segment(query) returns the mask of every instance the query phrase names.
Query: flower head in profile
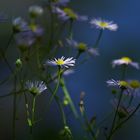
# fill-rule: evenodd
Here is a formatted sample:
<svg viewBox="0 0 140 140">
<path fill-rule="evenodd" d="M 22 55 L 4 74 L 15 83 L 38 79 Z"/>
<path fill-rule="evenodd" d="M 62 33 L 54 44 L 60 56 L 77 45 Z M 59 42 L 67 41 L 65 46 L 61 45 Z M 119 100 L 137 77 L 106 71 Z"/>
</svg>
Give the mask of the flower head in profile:
<svg viewBox="0 0 140 140">
<path fill-rule="evenodd" d="M 113 79 L 112 79 L 110 80 L 109 80 L 106 82 L 108 86 L 117 87 L 121 88 L 122 89 L 127 89 L 129 87 L 129 83 L 127 81 L 121 80 L 117 80 L 117 81 Z"/>
<path fill-rule="evenodd" d="M 75 65 L 75 59 L 72 58 L 74 57 L 72 57 L 65 59 L 65 58 L 63 55 L 62 57 L 57 59 L 55 57 L 54 60 L 51 60 L 47 62 L 47 63 L 51 65 L 63 67 L 68 68 Z"/>
<path fill-rule="evenodd" d="M 42 81 L 38 81 L 30 82 L 32 81 L 27 81 L 25 87 L 26 85 L 27 91 L 28 89 L 30 93 L 35 96 L 38 95 L 39 95 L 44 91 L 47 89 L 47 88 L 44 82 Z"/>
<path fill-rule="evenodd" d="M 12 22 L 13 28 L 14 33 L 23 32 L 21 31 L 26 31 L 30 30 L 28 24 L 25 20 L 20 17 L 15 18 Z"/>
<path fill-rule="evenodd" d="M 29 7 L 29 13 L 32 18 L 35 18 L 43 14 L 43 8 L 42 7 L 37 5 L 32 5 L 34 6 Z"/>
<path fill-rule="evenodd" d="M 113 21 L 109 21 L 100 19 L 92 19 L 90 22 L 91 25 L 96 27 L 96 28 L 104 30 L 105 29 L 107 29 L 111 31 L 116 31 L 118 29 L 118 25 L 113 23 Z"/>
<path fill-rule="evenodd" d="M 68 39 L 66 40 L 69 46 L 75 48 L 81 53 L 86 52 L 91 55 L 96 56 L 100 55 L 99 54 L 98 50 L 94 48 L 88 47 L 88 45 L 86 43 L 82 42 L 78 42 L 72 39 Z"/>
<path fill-rule="evenodd" d="M 133 62 L 131 58 L 127 57 L 123 57 L 119 59 L 117 59 L 112 61 L 112 66 L 114 67 L 118 65 L 118 66 L 121 65 L 130 65 L 135 68 L 138 69 L 139 69 L 139 64 L 137 62 Z"/>
<path fill-rule="evenodd" d="M 35 36 L 33 32 L 29 30 L 30 31 L 22 32 L 21 32 L 15 35 L 15 38 L 17 45 L 21 51 L 26 51 L 29 47 L 33 45 L 35 41 Z"/>
<path fill-rule="evenodd" d="M 83 21 L 87 21 L 88 19 L 88 17 L 87 16 L 83 16 L 79 15 L 73 11 L 73 10 L 69 8 L 65 8 L 53 7 L 53 13 L 57 14 L 60 19 L 64 21 L 71 19 L 74 20 Z"/>
</svg>

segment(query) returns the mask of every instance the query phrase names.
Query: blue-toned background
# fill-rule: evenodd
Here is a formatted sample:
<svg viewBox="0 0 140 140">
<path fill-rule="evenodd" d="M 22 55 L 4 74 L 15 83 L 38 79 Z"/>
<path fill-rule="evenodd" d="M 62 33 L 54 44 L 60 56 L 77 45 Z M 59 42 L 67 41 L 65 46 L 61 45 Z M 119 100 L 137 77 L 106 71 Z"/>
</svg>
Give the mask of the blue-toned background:
<svg viewBox="0 0 140 140">
<path fill-rule="evenodd" d="M 115 1 L 111 0 L 73 0 L 70 5 L 80 14 L 84 15 L 88 15 L 90 19 L 100 17 L 104 19 L 112 20 L 118 24 L 119 28 L 116 32 L 106 31 L 104 32 L 101 40 L 99 49 L 100 55 L 99 57 L 91 57 L 89 61 L 78 67 L 75 71 L 75 73 L 66 78 L 67 80 L 67 84 L 73 100 L 78 109 L 79 98 L 81 91 L 85 91 L 86 94 L 85 99 L 85 103 L 87 110 L 87 114 L 89 118 L 96 114 L 97 116 L 97 121 L 102 119 L 103 116 L 107 115 L 110 111 L 112 107 L 110 103 L 111 97 L 111 90 L 107 86 L 105 81 L 111 78 L 119 79 L 121 75 L 120 68 L 112 69 L 111 62 L 113 59 L 117 59 L 123 56 L 127 56 L 131 57 L 135 61 L 140 62 L 139 50 L 140 44 L 139 38 L 140 30 L 140 6 L 139 8 L 140 2 L 139 0 L 119 0 Z M 1 47 L 5 46 L 7 40 L 11 32 L 10 22 L 14 17 L 21 16 L 26 17 L 29 6 L 33 4 L 40 4 L 43 2 L 36 0 L 21 0 L 23 1 L 15 0 L 10 1 L 8 0 L 0 0 L 0 11 L 6 14 L 8 18 L 8 23 L 0 23 L 0 39 Z M 36 133 L 34 134 L 42 139 L 40 140 L 45 139 L 46 135 L 58 133 L 58 131 L 61 127 L 61 121 L 60 115 L 58 112 L 58 108 L 55 107 L 56 104 L 54 103 L 49 113 L 45 114 L 45 109 L 44 109 L 47 104 L 47 95 L 44 95 L 39 98 L 40 107 L 38 107 L 39 115 L 46 119 L 38 124 L 35 129 Z M 12 110 L 12 101 L 10 97 L 0 100 L 0 139 L 5 140 L 11 140 Z M 91 28 L 89 23 L 83 23 L 77 22 L 74 27 L 74 38 L 79 41 L 83 41 L 90 45 L 94 43 L 97 37 L 99 32 L 97 29 Z M 140 136 L 139 132 L 140 126 L 139 116 L 136 116 L 116 134 L 116 138 L 113 140 L 133 140 L 131 139 L 139 140 Z M 24 115 L 24 107 L 19 111 L 21 116 L 17 122 L 17 134 L 20 139 L 23 140 L 27 139 L 28 132 Z M 73 115 L 68 116 L 68 121 L 72 129 L 72 131 L 76 137 L 76 140 L 80 139 L 83 132 L 81 127 L 78 121 L 74 119 Z M 127 79 L 139 79 L 139 71 L 132 68 L 130 68 L 127 73 Z M 3 79 L 9 72 L 7 69 L 5 64 L 0 60 L 0 79 Z M 10 83 L 9 86 L 4 86 L 0 88 L 0 94 L 3 95 L 10 87 Z M 14 55 L 14 51 L 9 55 L 14 56 L 10 60 L 12 63 L 15 60 Z M 22 98 L 20 104 L 23 104 Z M 80 59 L 82 60 L 82 55 Z M 53 139 L 52 137 L 49 139 Z"/>
</svg>

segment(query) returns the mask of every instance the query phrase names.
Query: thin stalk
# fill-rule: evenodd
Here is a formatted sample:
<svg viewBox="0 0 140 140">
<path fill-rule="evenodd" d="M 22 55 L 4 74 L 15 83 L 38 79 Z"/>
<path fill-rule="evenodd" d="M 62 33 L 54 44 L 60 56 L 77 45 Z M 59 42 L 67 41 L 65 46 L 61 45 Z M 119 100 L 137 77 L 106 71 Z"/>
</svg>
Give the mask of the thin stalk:
<svg viewBox="0 0 140 140">
<path fill-rule="evenodd" d="M 97 48 L 98 47 L 103 33 L 103 30 L 101 29 L 97 39 L 94 46 L 92 47 Z"/>
<path fill-rule="evenodd" d="M 35 120 L 35 110 L 36 100 L 36 96 L 33 97 L 32 106 L 32 115 L 30 116 L 32 116 L 31 120 L 32 126 L 31 133 L 33 138 L 33 128 Z"/>
<path fill-rule="evenodd" d="M 63 78 L 61 78 L 61 81 L 60 79 L 62 89 L 65 96 L 67 98 L 70 105 L 72 111 L 76 118 L 78 118 L 78 114 L 75 107 L 73 102 L 67 89 L 65 82 Z"/>
<path fill-rule="evenodd" d="M 30 114 L 29 109 L 28 100 L 26 94 L 24 92 L 25 105 L 26 111 L 27 121 L 30 128 L 30 134 L 32 135 L 31 131 L 32 133 L 32 122 L 30 118 Z"/>
<path fill-rule="evenodd" d="M 34 126 L 35 118 L 35 110 L 36 100 L 36 96 L 33 97 L 32 108 L 32 123 Z"/>
<path fill-rule="evenodd" d="M 5 55 L 7 51 L 10 44 L 13 38 L 14 34 L 13 32 L 12 34 L 11 34 L 6 46 L 5 47 Z"/>
<path fill-rule="evenodd" d="M 83 115 L 84 119 L 88 129 L 93 139 L 93 140 L 97 140 L 96 135 L 92 129 L 92 128 L 89 122 L 86 114 L 84 110 Z"/>
<path fill-rule="evenodd" d="M 108 137 L 107 140 L 110 140 L 112 136 L 112 132 L 115 126 L 118 112 L 121 102 L 123 96 L 123 92 L 124 90 L 125 89 L 121 88 L 120 96 L 119 97 L 117 106 L 113 120 L 110 132 Z M 126 67 L 127 69 L 126 65 L 124 65 L 122 75 L 122 80 L 126 79 L 125 78 L 126 72 Z"/>
<path fill-rule="evenodd" d="M 64 112 L 62 104 L 60 101 L 59 97 L 55 95 L 54 97 L 56 102 L 57 103 L 62 117 L 63 125 L 66 126 L 67 125 L 66 120 L 65 112 Z M 51 93 L 53 94 L 53 93 L 52 89 L 48 86 L 47 86 Z"/>
<path fill-rule="evenodd" d="M 13 140 L 17 139 L 16 138 L 16 115 L 17 111 L 16 104 L 17 98 L 17 94 L 14 93 L 13 102 Z M 17 79 L 15 75 L 14 84 L 14 89 L 16 93 L 16 83 Z"/>
<path fill-rule="evenodd" d="M 117 106 L 114 117 L 111 128 L 110 133 L 107 139 L 110 140 L 112 135 L 112 132 L 114 128 L 117 117 L 118 112 L 121 101 L 123 94 L 123 89 L 121 89 L 121 91 L 118 102 Z"/>
<path fill-rule="evenodd" d="M 70 22 L 69 33 L 69 39 L 71 39 L 72 41 L 73 35 L 73 20 L 71 18 Z"/>
<path fill-rule="evenodd" d="M 60 68 L 61 70 L 61 68 L 59 66 L 58 73 L 58 78 L 56 86 L 53 92 L 48 105 L 48 109 L 49 109 L 54 97 L 55 97 L 56 94 L 58 90 L 60 84 L 61 72 Z"/>
<path fill-rule="evenodd" d="M 131 118 L 133 117 L 133 116 L 137 111 L 140 107 L 140 104 L 138 104 L 134 111 L 124 120 L 118 124 L 112 132 L 111 136 L 124 124 Z"/>
</svg>

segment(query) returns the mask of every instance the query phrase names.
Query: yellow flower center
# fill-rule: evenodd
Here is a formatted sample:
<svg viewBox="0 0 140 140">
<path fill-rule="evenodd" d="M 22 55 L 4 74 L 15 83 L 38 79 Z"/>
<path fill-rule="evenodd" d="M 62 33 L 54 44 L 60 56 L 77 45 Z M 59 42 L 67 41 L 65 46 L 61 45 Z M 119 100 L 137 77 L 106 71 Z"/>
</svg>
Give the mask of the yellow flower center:
<svg viewBox="0 0 140 140">
<path fill-rule="evenodd" d="M 124 81 L 119 81 L 119 85 L 122 87 L 128 87 L 128 82 Z"/>
<path fill-rule="evenodd" d="M 68 8 L 64 8 L 64 12 L 71 18 L 73 19 L 77 19 L 77 15 L 71 10 L 73 9 Z"/>
<path fill-rule="evenodd" d="M 87 49 L 87 45 L 84 43 L 79 43 L 78 45 L 78 49 L 81 51 L 85 51 Z"/>
<path fill-rule="evenodd" d="M 63 61 L 65 60 L 59 59 L 56 61 L 57 66 L 58 65 L 64 65 L 65 62 Z"/>
<path fill-rule="evenodd" d="M 122 57 L 121 60 L 127 63 L 131 63 L 133 61 L 128 57 Z"/>
<path fill-rule="evenodd" d="M 99 25 L 104 28 L 108 26 L 108 23 L 106 22 L 100 22 Z"/>
<path fill-rule="evenodd" d="M 140 82 L 136 80 L 132 80 L 134 81 L 130 81 L 130 83 L 129 83 L 132 88 L 137 89 L 135 88 L 140 88 Z"/>
<path fill-rule="evenodd" d="M 36 31 L 37 27 L 35 24 L 30 24 L 30 27 L 32 31 Z"/>
</svg>

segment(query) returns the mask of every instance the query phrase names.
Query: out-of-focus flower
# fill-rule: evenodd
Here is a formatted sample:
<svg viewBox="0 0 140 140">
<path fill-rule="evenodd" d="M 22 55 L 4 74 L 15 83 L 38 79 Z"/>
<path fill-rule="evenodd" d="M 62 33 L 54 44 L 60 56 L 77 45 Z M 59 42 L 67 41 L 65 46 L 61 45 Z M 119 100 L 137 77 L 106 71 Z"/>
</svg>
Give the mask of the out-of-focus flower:
<svg viewBox="0 0 140 140">
<path fill-rule="evenodd" d="M 129 92 L 125 92 L 126 95 L 136 97 L 140 96 L 140 82 L 137 80 L 130 80 L 128 81 L 129 87 L 130 87 Z"/>
<path fill-rule="evenodd" d="M 29 46 L 30 48 L 31 44 L 32 46 L 35 41 L 35 37 L 32 31 L 28 31 L 26 32 L 21 32 L 15 35 L 15 38 L 17 45 L 21 51 L 24 51 L 28 49 Z"/>
<path fill-rule="evenodd" d="M 125 107 L 125 105 L 123 104 L 121 104 L 118 109 L 118 114 L 116 115 L 118 115 L 120 119 L 122 119 L 128 116 L 128 115 L 134 111 L 134 108 L 132 107 L 127 108 L 129 107 Z M 117 99 L 113 99 L 115 100 L 111 100 L 111 104 L 112 104 L 115 110 L 117 109 L 118 101 Z"/>
<path fill-rule="evenodd" d="M 101 30 L 107 29 L 111 31 L 116 31 L 118 29 L 118 25 L 113 23 L 113 21 L 109 21 L 100 19 L 92 19 L 90 22 L 91 25 L 97 27 L 95 28 L 103 29 Z"/>
<path fill-rule="evenodd" d="M 114 67 L 118 65 L 118 66 L 121 65 L 130 65 L 135 68 L 138 69 L 139 69 L 139 64 L 137 62 L 133 62 L 131 58 L 127 57 L 123 57 L 119 59 L 117 59 L 112 61 L 112 66 Z"/>
<path fill-rule="evenodd" d="M 118 87 L 122 89 L 127 89 L 129 87 L 129 83 L 127 81 L 121 80 L 115 81 L 117 80 L 112 79 L 110 80 L 109 80 L 106 82 L 108 86 L 117 87 Z"/>
<path fill-rule="evenodd" d="M 134 89 L 136 89 L 140 88 L 140 81 L 136 80 L 130 80 L 129 83 L 130 87 Z"/>
<path fill-rule="evenodd" d="M 32 81 L 27 81 L 25 86 L 27 90 L 29 90 L 30 93 L 35 96 L 38 95 L 39 95 L 44 91 L 47 89 L 46 84 L 42 81 L 36 81 L 30 82 Z"/>
<path fill-rule="evenodd" d="M 65 59 L 65 58 L 63 55 L 62 57 L 57 59 L 55 57 L 54 60 L 51 60 L 47 61 L 47 64 L 54 65 L 54 66 L 58 66 L 68 68 L 75 65 L 75 59 L 72 58 L 74 57 L 72 57 Z"/>
<path fill-rule="evenodd" d="M 43 14 L 43 8 L 42 7 L 37 5 L 32 5 L 34 6 L 29 7 L 29 13 L 31 18 L 35 18 Z"/>
<path fill-rule="evenodd" d="M 89 53 L 89 54 L 94 56 L 98 56 L 99 54 L 98 50 L 94 48 L 88 47 L 88 45 L 82 42 L 78 42 L 74 40 L 67 39 L 67 42 L 70 47 L 75 47 L 73 48 L 79 49 L 77 50 L 81 53 L 85 52 Z"/>
<path fill-rule="evenodd" d="M 64 21 L 71 19 L 73 20 L 86 21 L 88 20 L 88 17 L 86 16 L 81 16 L 74 12 L 72 9 L 68 8 L 64 8 L 62 9 L 58 7 L 53 7 L 53 12 L 57 14 L 60 19 Z"/>
<path fill-rule="evenodd" d="M 120 81 L 119 80 L 117 81 L 113 79 L 107 81 L 108 86 L 116 87 L 126 90 L 122 93 L 128 96 L 132 96 L 135 97 L 140 96 L 140 82 L 138 80 L 134 80 L 122 81 L 124 80 Z"/>
<path fill-rule="evenodd" d="M 33 32 L 36 37 L 41 37 L 43 35 L 44 31 L 44 29 L 38 25 L 34 24 L 31 24 L 30 27 L 31 31 Z"/>
<path fill-rule="evenodd" d="M 63 75 L 66 76 L 67 76 L 74 73 L 74 70 L 70 69 L 66 69 L 68 70 L 64 71 Z"/>
<path fill-rule="evenodd" d="M 14 34 L 15 33 L 17 33 L 26 31 L 30 30 L 27 22 L 25 22 L 25 20 L 20 17 L 18 17 L 14 19 L 12 23 L 13 27 Z"/>
</svg>

